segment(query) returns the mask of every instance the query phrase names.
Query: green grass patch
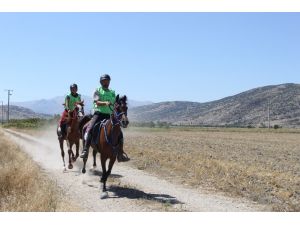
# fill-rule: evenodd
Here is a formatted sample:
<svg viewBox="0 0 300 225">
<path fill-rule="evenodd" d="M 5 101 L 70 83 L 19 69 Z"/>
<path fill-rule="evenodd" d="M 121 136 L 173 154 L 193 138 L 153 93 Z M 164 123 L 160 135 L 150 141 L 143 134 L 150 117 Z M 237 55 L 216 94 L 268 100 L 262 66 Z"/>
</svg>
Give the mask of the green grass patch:
<svg viewBox="0 0 300 225">
<path fill-rule="evenodd" d="M 31 118 L 29 119 L 14 119 L 10 120 L 10 122 L 3 125 L 4 128 L 10 128 L 29 129 L 38 129 L 43 127 L 46 126 L 52 125 L 57 123 L 57 118 L 49 119 Z"/>
</svg>

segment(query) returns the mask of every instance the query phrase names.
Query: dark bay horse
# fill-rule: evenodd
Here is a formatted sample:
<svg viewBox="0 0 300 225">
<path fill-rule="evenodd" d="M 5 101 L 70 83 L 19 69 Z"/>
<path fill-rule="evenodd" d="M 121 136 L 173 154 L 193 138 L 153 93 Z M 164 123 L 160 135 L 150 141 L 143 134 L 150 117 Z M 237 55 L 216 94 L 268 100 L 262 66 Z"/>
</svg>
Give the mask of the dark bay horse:
<svg viewBox="0 0 300 225">
<path fill-rule="evenodd" d="M 83 102 L 78 102 L 80 103 L 76 103 L 76 107 L 75 108 L 71 114 L 71 118 L 68 119 L 67 130 L 66 134 L 63 134 L 62 137 L 57 136 L 59 141 L 61 152 L 61 154 L 63 162 L 63 167 L 64 173 L 66 170 L 65 161 L 64 157 L 65 155 L 64 148 L 64 141 L 66 141 L 68 149 L 69 160 L 68 169 L 73 169 L 73 167 L 72 163 L 76 161 L 79 156 L 79 146 L 80 140 L 79 123 L 80 119 L 84 116 L 83 106 Z M 76 155 L 74 155 L 72 148 L 75 143 L 76 149 Z"/>
<path fill-rule="evenodd" d="M 119 142 L 119 138 L 121 131 L 121 127 L 126 128 L 129 123 L 127 115 L 127 109 L 128 111 L 127 102 L 127 98 L 128 97 L 124 96 L 120 98 L 117 94 L 113 110 L 110 119 L 106 121 L 100 129 L 100 133 L 97 145 L 92 143 L 94 164 L 93 165 L 95 168 L 96 164 L 96 156 L 99 151 L 102 169 L 102 173 L 101 182 L 103 185 L 102 191 L 103 191 L 101 199 L 108 196 L 107 192 L 106 183 L 108 178 L 111 173 L 114 163 L 115 163 L 120 143 Z M 86 165 L 87 159 L 84 159 L 84 165 L 81 173 L 86 173 Z M 109 161 L 108 169 L 106 169 L 106 163 L 108 159 Z M 87 124 L 86 124 L 83 129 L 87 127 Z"/>
</svg>

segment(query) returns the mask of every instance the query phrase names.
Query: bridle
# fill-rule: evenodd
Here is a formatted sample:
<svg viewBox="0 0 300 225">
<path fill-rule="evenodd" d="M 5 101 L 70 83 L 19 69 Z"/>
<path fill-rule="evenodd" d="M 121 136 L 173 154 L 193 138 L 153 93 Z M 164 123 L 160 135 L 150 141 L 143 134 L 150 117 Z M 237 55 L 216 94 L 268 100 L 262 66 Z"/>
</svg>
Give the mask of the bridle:
<svg viewBox="0 0 300 225">
<path fill-rule="evenodd" d="M 125 126 L 122 119 L 124 114 L 127 118 L 127 104 L 121 100 L 122 101 L 116 102 L 115 101 L 114 107 L 113 109 L 111 105 L 109 105 L 109 107 L 112 111 L 112 113 L 110 119 L 105 122 L 103 126 L 104 130 L 104 133 L 107 144 L 111 145 L 114 153 L 116 153 L 119 145 L 118 142 L 115 146 L 113 143 L 114 138 L 115 138 L 113 133 L 116 126 L 121 126 L 125 128 L 127 127 L 128 123 Z M 110 122 L 112 126 L 111 137 L 111 139 L 109 139 L 107 130 L 107 126 L 109 123 Z"/>
<path fill-rule="evenodd" d="M 74 120 L 75 118 L 78 119 L 84 116 L 83 106 L 80 104 L 76 104 L 75 108 L 72 113 L 72 118 L 70 119 Z"/>
<path fill-rule="evenodd" d="M 126 103 L 122 102 L 120 105 L 117 101 L 114 105 L 114 108 L 111 107 L 111 105 L 109 106 L 112 111 L 111 118 L 112 126 L 114 127 L 118 125 L 119 125 L 125 128 L 125 126 L 122 121 L 124 114 L 127 118 L 127 112 L 127 108 Z M 124 111 L 120 110 L 125 107 L 126 109 L 126 110 L 122 110 Z M 125 106 L 123 106 L 124 103 Z"/>
</svg>

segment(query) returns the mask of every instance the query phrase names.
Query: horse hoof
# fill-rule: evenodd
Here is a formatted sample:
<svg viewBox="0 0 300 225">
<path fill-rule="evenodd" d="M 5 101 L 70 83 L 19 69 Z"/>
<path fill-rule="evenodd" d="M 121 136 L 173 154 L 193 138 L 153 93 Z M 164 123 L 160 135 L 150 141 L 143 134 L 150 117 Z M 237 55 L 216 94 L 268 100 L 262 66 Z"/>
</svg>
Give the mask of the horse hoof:
<svg viewBox="0 0 300 225">
<path fill-rule="evenodd" d="M 69 170 L 73 169 L 73 165 L 71 163 L 68 167 L 68 169 L 71 169 Z"/>
<path fill-rule="evenodd" d="M 68 171 L 67 170 L 66 167 L 63 167 L 63 171 L 64 173 Z"/>
<path fill-rule="evenodd" d="M 96 166 L 92 166 L 91 169 L 91 171 L 93 171 L 98 167 Z"/>
<path fill-rule="evenodd" d="M 84 169 L 86 168 L 82 169 L 82 173 L 85 174 L 86 173 L 86 169 Z"/>
<path fill-rule="evenodd" d="M 100 199 L 104 199 L 108 198 L 108 193 L 107 192 L 103 192 L 100 197 Z"/>
</svg>

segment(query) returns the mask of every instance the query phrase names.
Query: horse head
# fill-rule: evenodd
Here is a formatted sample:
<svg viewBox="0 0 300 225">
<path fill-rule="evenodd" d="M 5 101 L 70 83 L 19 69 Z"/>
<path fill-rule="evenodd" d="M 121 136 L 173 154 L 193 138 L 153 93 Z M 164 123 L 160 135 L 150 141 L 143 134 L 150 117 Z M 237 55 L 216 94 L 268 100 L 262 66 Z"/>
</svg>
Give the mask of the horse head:
<svg viewBox="0 0 300 225">
<path fill-rule="evenodd" d="M 125 95 L 121 97 L 118 95 L 117 95 L 115 100 L 114 109 L 113 117 L 123 128 L 127 128 L 129 121 L 127 115 L 127 109 L 128 111 L 127 102 L 127 96 Z"/>
<path fill-rule="evenodd" d="M 84 116 L 84 103 L 82 102 L 77 102 L 75 105 L 75 109 L 74 109 L 72 117 L 75 119 L 79 120 L 80 119 Z"/>
<path fill-rule="evenodd" d="M 81 118 L 84 116 L 84 106 L 83 102 L 81 102 L 76 105 L 76 106 L 78 113 L 78 117 Z"/>
</svg>

